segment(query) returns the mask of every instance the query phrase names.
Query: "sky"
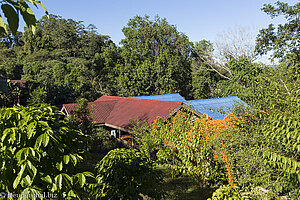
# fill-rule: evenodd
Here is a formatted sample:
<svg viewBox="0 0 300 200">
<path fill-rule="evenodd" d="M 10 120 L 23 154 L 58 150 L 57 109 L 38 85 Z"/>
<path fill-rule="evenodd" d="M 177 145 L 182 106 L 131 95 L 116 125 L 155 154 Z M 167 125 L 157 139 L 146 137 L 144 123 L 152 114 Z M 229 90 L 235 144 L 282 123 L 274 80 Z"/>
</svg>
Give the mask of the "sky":
<svg viewBox="0 0 300 200">
<path fill-rule="evenodd" d="M 66 19 L 72 19 L 78 21 L 82 21 L 85 26 L 92 24 L 96 26 L 99 34 L 110 36 L 117 45 L 124 37 L 122 29 L 130 19 L 137 15 L 143 16 L 148 14 L 152 20 L 157 15 L 162 18 L 166 18 L 169 24 L 176 25 L 177 30 L 188 36 L 191 42 L 196 42 L 205 39 L 213 42 L 217 40 L 219 35 L 230 30 L 234 30 L 237 27 L 247 28 L 257 35 L 260 29 L 265 28 L 271 23 L 275 24 L 284 23 L 284 18 L 272 19 L 261 10 L 263 4 L 268 3 L 274 4 L 277 0 L 184 0 L 94 0 L 42 0 L 49 13 L 61 16 Z M 42 8 L 32 10 L 36 15 L 37 19 L 40 19 L 44 13 Z M 290 0 L 288 2 L 291 6 L 299 1 Z"/>
</svg>

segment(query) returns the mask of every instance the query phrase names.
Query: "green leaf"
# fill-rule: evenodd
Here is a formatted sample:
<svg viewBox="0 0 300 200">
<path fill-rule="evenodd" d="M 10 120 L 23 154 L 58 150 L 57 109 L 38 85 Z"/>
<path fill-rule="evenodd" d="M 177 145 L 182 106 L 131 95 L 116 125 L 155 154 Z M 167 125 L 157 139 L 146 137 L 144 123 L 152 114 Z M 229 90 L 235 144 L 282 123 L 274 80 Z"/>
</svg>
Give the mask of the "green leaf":
<svg viewBox="0 0 300 200">
<path fill-rule="evenodd" d="M 24 165 L 21 165 L 21 168 L 18 174 L 19 177 L 20 175 L 20 179 L 22 177 L 26 167 L 26 164 L 22 164 Z"/>
<path fill-rule="evenodd" d="M 62 174 L 60 174 L 56 176 L 55 179 L 56 187 L 57 185 L 59 189 L 62 189 L 62 178 L 63 180 Z"/>
<path fill-rule="evenodd" d="M 74 165 L 74 167 L 77 163 L 77 159 L 75 155 L 71 154 L 70 155 L 70 156 Z"/>
<path fill-rule="evenodd" d="M 31 179 L 29 175 L 26 175 L 24 179 L 23 177 L 23 180 L 27 186 L 30 186 L 31 184 Z"/>
<path fill-rule="evenodd" d="M 68 164 L 70 159 L 69 155 L 64 155 L 63 159 L 65 164 Z"/>
<path fill-rule="evenodd" d="M 33 180 L 36 175 L 37 173 L 37 170 L 35 166 L 33 165 L 32 164 L 28 159 L 27 164 L 28 166 L 31 171 L 32 171 L 33 175 Z"/>
<path fill-rule="evenodd" d="M 89 172 L 83 172 L 83 174 L 87 177 L 89 177 L 94 178 L 94 177 L 93 173 Z"/>
<path fill-rule="evenodd" d="M 9 25 L 9 27 L 13 34 L 15 35 L 17 31 L 19 23 L 19 19 L 18 15 L 13 7 L 8 4 L 3 4 L 1 7 Z"/>
<path fill-rule="evenodd" d="M 21 162 L 24 149 L 20 149 L 15 155 L 15 159 L 16 158 L 18 162 Z"/>
<path fill-rule="evenodd" d="M 48 174 L 46 177 L 42 177 L 41 179 L 46 182 L 50 184 L 52 184 L 52 180 L 50 176 Z"/>
<path fill-rule="evenodd" d="M 79 173 L 78 175 L 77 173 L 78 179 L 78 180 L 80 187 L 83 187 L 86 181 L 85 175 L 83 173 Z"/>
<path fill-rule="evenodd" d="M 10 137 L 13 141 L 16 140 L 16 132 L 15 127 L 10 128 L 11 132 L 10 130 L 11 134 Z"/>
<path fill-rule="evenodd" d="M 49 126 L 48 122 L 44 121 L 39 121 L 38 123 L 43 125 L 44 126 L 49 127 Z"/>
<path fill-rule="evenodd" d="M 62 162 L 58 162 L 57 164 L 56 162 L 56 168 L 60 171 L 62 171 L 63 167 L 63 163 Z"/>
<path fill-rule="evenodd" d="M 42 141 L 43 135 L 40 135 L 37 139 L 35 143 L 35 144 L 34 148 L 37 149 L 39 149 L 42 143 Z"/>
<path fill-rule="evenodd" d="M 27 4 L 23 1 L 18 1 L 18 7 L 20 11 L 27 26 L 32 28 L 34 27 L 36 22 L 36 18 L 35 18 L 34 14 Z M 33 32 L 35 31 L 33 30 L 32 30 Z"/>
<path fill-rule="evenodd" d="M 38 124 L 34 121 L 35 122 L 31 122 L 27 127 L 27 136 L 29 140 L 35 133 L 36 131 L 36 124 Z"/>
<path fill-rule="evenodd" d="M 14 181 L 13 184 L 13 188 L 16 189 L 20 182 L 21 178 L 22 177 L 18 175 Z"/>
<path fill-rule="evenodd" d="M 48 145 L 49 141 L 49 137 L 47 133 L 44 133 L 42 137 L 42 142 L 44 147 L 46 147 Z"/>
<path fill-rule="evenodd" d="M 77 198 L 76 197 L 78 196 L 73 192 L 75 191 L 71 190 L 68 192 L 68 196 L 71 197 Z"/>
<path fill-rule="evenodd" d="M 41 1 L 35 1 L 36 3 L 37 4 L 41 6 L 44 10 L 47 16 L 48 14 L 48 12 L 46 8 Z"/>
<path fill-rule="evenodd" d="M 0 34 L 3 33 L 9 34 L 8 33 L 7 27 L 3 20 L 1 16 L 0 17 Z"/>
<path fill-rule="evenodd" d="M 66 180 L 68 185 L 69 185 L 71 188 L 73 184 L 73 180 L 72 177 L 67 174 L 64 173 L 63 175 L 65 180 Z"/>
</svg>

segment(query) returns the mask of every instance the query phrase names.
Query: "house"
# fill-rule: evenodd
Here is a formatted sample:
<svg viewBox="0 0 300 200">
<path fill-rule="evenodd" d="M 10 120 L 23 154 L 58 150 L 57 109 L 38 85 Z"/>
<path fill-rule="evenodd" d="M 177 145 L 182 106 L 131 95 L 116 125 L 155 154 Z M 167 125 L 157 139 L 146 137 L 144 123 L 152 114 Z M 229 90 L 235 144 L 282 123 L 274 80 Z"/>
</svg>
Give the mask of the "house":
<svg viewBox="0 0 300 200">
<path fill-rule="evenodd" d="M 236 96 L 233 96 L 218 98 L 207 99 L 191 100 L 186 101 L 179 93 L 175 93 L 173 94 L 157 95 L 147 96 L 143 96 L 129 97 L 132 98 L 138 98 L 149 99 L 165 101 L 180 101 L 197 111 L 197 112 L 202 114 L 206 114 L 211 118 L 214 120 L 221 120 L 229 114 L 236 105 L 240 104 L 244 106 L 248 105 Z"/>
<path fill-rule="evenodd" d="M 189 109 L 183 102 L 177 101 L 164 101 L 123 97 L 111 96 L 104 95 L 99 98 L 93 102 L 88 103 L 88 108 L 92 113 L 93 118 L 94 122 L 100 126 L 104 126 L 108 128 L 115 137 L 119 137 L 123 134 L 127 134 L 130 130 L 132 126 L 132 122 L 138 120 L 145 123 L 152 124 L 155 119 L 160 116 L 165 120 L 169 118 L 179 110 L 182 109 Z M 71 114 L 77 104 L 63 104 L 62 111 L 67 114 Z M 201 114 L 194 110 L 195 115 L 200 116 Z"/>
</svg>

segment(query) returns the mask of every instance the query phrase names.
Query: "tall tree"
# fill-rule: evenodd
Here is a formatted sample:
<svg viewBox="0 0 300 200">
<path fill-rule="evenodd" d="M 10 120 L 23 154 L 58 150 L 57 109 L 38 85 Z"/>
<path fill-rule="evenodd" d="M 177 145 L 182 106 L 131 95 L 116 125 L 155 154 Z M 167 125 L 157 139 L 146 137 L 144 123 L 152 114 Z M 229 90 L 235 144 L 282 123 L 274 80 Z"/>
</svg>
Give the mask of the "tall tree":
<svg viewBox="0 0 300 200">
<path fill-rule="evenodd" d="M 215 55 L 219 62 L 224 63 L 228 62 L 233 59 L 239 59 L 245 57 L 250 61 L 252 62 L 256 60 L 257 56 L 255 52 L 255 35 L 251 30 L 250 28 L 237 26 L 233 29 L 224 32 L 218 35 L 217 39 L 214 46 L 216 51 Z"/>
<path fill-rule="evenodd" d="M 102 92 L 100 81 L 104 71 L 103 62 L 99 61 L 99 57 L 102 53 L 103 48 L 111 43 L 108 37 L 98 34 L 92 24 L 86 27 L 80 22 L 69 19 L 64 19 L 58 16 L 51 15 L 48 17 L 43 17 L 37 24 L 37 29 L 34 34 L 30 29 L 26 30 L 22 38 L 24 42 L 24 50 L 26 55 L 23 59 L 23 73 L 22 78 L 28 81 L 35 83 L 36 92 L 32 93 L 32 98 L 28 101 L 32 103 L 36 102 L 35 97 L 42 95 L 44 101 L 53 104 L 60 104 L 75 101 L 75 97 L 84 97 L 91 101 L 98 97 Z"/>
<path fill-rule="evenodd" d="M 191 79 L 191 72 L 190 68 L 192 43 L 190 43 L 186 35 L 178 31 L 174 25 L 170 25 L 167 21 L 156 16 L 152 22 L 148 16 L 140 17 L 139 15 L 128 21 L 127 26 L 123 28 L 123 32 L 126 38 L 121 41 L 122 46 L 120 50 L 123 61 L 122 65 L 118 69 L 120 74 L 118 78 L 118 86 L 119 90 L 118 94 L 127 96 L 136 95 L 165 94 L 164 93 L 180 92 L 184 95 L 187 94 L 188 89 Z"/>
<path fill-rule="evenodd" d="M 213 67 L 210 65 L 214 65 L 213 54 L 214 48 L 213 50 L 213 45 L 210 41 L 204 40 L 199 41 L 201 42 L 196 42 L 194 46 L 194 57 L 192 64 L 192 76 L 193 98 L 197 99 L 206 98 L 211 98 L 213 95 L 214 90 L 218 81 L 222 79 L 223 78 L 219 75 L 220 71 L 220 70 Z"/>
<path fill-rule="evenodd" d="M 265 54 L 271 51 L 273 55 L 273 58 L 278 58 L 284 60 L 285 58 L 294 57 L 299 61 L 300 49 L 300 44 L 299 40 L 300 36 L 300 19 L 299 21 L 300 13 L 300 3 L 295 3 L 297 4 L 291 6 L 285 3 L 278 1 L 274 6 L 270 4 L 265 4 L 262 10 L 273 18 L 280 16 L 284 16 L 287 21 L 284 25 L 280 24 L 277 28 L 271 23 L 268 28 L 262 29 L 257 37 L 256 51 L 260 54 Z"/>
</svg>

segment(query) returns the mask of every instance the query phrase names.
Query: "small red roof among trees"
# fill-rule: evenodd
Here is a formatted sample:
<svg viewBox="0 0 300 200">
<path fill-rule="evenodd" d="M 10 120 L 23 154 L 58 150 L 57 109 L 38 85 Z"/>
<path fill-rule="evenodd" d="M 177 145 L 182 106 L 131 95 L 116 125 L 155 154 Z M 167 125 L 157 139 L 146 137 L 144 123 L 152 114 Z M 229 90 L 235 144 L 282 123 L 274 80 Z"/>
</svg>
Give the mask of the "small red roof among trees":
<svg viewBox="0 0 300 200">
<path fill-rule="evenodd" d="M 93 120 L 97 123 L 116 128 L 120 128 L 126 131 L 129 131 L 131 126 L 131 121 L 139 120 L 143 122 L 150 124 L 159 116 L 163 118 L 167 118 L 171 115 L 173 111 L 177 111 L 181 108 L 183 104 L 182 102 L 168 101 L 162 101 L 143 99 L 137 99 L 124 97 L 110 96 L 103 95 L 100 98 L 93 102 L 88 103 L 88 109 L 92 111 Z M 64 104 L 62 110 L 65 110 L 70 115 L 76 104 Z"/>
</svg>

